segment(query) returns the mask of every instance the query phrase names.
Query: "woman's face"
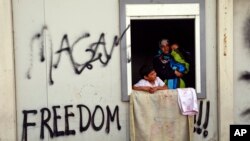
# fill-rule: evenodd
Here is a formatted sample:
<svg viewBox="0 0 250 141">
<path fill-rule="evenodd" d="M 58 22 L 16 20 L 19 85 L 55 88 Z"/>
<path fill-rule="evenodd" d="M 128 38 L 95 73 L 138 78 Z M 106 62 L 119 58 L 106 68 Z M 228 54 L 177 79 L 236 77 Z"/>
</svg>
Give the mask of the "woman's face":
<svg viewBox="0 0 250 141">
<path fill-rule="evenodd" d="M 170 49 L 169 45 L 167 43 L 163 43 L 161 46 L 161 49 L 164 54 L 165 54 L 169 53 Z"/>
</svg>

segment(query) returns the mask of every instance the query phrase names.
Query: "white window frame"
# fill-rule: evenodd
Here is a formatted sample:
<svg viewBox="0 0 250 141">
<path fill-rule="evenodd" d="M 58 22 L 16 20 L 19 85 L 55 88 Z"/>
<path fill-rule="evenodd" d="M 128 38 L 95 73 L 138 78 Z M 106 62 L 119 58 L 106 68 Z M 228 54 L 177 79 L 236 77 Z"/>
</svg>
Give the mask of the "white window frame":
<svg viewBox="0 0 250 141">
<path fill-rule="evenodd" d="M 130 26 L 130 20 L 151 19 L 194 19 L 195 23 L 195 80 L 195 87 L 197 94 L 198 98 L 206 98 L 205 89 L 205 64 L 205 43 L 204 39 L 205 34 L 203 30 L 201 33 L 201 26 L 204 28 L 204 21 L 200 22 L 201 20 L 200 16 L 203 15 L 202 19 L 204 20 L 204 14 L 200 8 L 202 4 L 198 3 L 194 3 L 190 2 L 191 3 L 187 3 L 153 4 L 125 4 L 123 8 L 125 12 L 120 16 L 125 16 L 123 23 L 126 27 Z M 132 76 L 131 61 L 126 61 L 131 59 L 131 34 L 130 27 L 126 33 L 125 40 L 121 44 L 122 50 L 121 48 L 122 78 L 122 100 L 127 101 L 129 96 L 132 91 Z M 204 48 L 201 50 L 201 46 Z M 203 40 L 201 41 L 201 36 Z M 204 4 L 203 7 L 204 9 Z"/>
</svg>

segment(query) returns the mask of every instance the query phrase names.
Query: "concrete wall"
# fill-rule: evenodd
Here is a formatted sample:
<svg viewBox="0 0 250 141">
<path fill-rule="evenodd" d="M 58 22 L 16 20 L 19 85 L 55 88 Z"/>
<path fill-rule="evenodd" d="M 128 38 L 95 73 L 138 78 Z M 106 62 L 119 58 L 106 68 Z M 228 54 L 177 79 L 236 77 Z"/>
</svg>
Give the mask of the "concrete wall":
<svg viewBox="0 0 250 141">
<path fill-rule="evenodd" d="M 125 141 L 129 140 L 129 130 L 128 103 L 121 102 L 120 65 L 120 50 L 119 46 L 113 48 L 113 52 L 111 52 L 114 41 L 114 37 L 119 34 L 119 8 L 117 0 L 106 0 L 102 1 L 92 0 L 81 1 L 57 0 L 52 1 L 46 0 L 35 1 L 29 0 L 21 1 L 13 0 L 14 39 L 16 82 L 16 107 L 13 95 L 6 97 L 10 99 L 10 106 L 6 109 L 11 112 L 17 107 L 17 123 L 16 127 L 17 131 L 17 140 L 25 139 L 32 140 L 52 140 L 50 137 L 50 130 L 54 132 L 53 140 L 63 141 L 64 140 L 96 140 Z M 217 92 L 216 39 L 216 0 L 206 2 L 206 66 L 207 70 L 206 79 L 207 89 L 207 99 L 201 100 L 203 104 L 201 115 L 195 118 L 201 120 L 201 124 L 195 123 L 195 128 L 202 132 L 195 132 L 195 141 L 210 141 L 217 140 L 218 136 L 217 129 Z M 2 140 L 13 140 L 15 132 L 11 131 L 4 131 L 5 135 L 1 135 L 0 138 L 7 136 Z M 8 117 L 10 125 L 14 126 L 15 115 L 13 113 Z M 10 46 L 4 45 L 9 51 L 5 53 L 11 56 L 13 51 L 10 42 Z M 1 54 L 1 65 L 9 58 Z M 5 68 L 12 67 L 10 72 L 13 73 L 13 63 L 8 63 Z M 207 107 L 208 101 L 210 104 L 210 113 L 206 116 Z M 207 128 L 202 127 L 205 122 L 207 117 L 209 119 Z M 2 88 L 6 87 L 5 85 L 13 86 L 12 81 L 0 87 Z M 14 88 L 9 88 L 10 94 L 13 94 Z M 207 136 L 203 135 L 205 131 L 209 132 Z M 10 74 L 10 78 L 14 78 L 14 74 Z M 113 121 L 108 116 L 115 117 Z M 54 64 L 58 64 L 57 68 L 53 67 Z M 12 80 L 4 77 L 3 80 Z M 82 125 L 80 123 L 81 116 L 82 114 Z M 103 55 L 98 59 L 99 53 Z M 81 130 L 80 126 L 86 126 Z M 6 39 L 12 39 L 10 36 Z M 111 57 L 106 56 L 108 53 Z"/>
<path fill-rule="evenodd" d="M 1 47 L 0 56 L 0 141 L 12 141 L 16 140 L 16 118 L 15 106 L 16 108 L 15 102 L 14 71 L 14 64 L 13 47 L 13 43 L 12 24 L 11 1 L 7 0 L 1 0 L 0 3 L 0 49 Z"/>
<path fill-rule="evenodd" d="M 106 140 L 128 140 L 128 103 L 121 102 L 120 65 L 119 47 L 114 44 L 115 36 L 119 35 L 119 25 L 118 20 L 119 16 L 118 1 L 114 0 L 96 1 L 91 0 L 83 1 L 56 0 L 56 1 L 43 0 L 37 1 L 28 0 L 24 1 L 13 1 L 14 16 L 16 76 L 17 114 L 17 118 L 18 140 L 24 139 L 33 140 L 37 140 L 42 137 L 45 140 L 50 140 L 48 131 L 53 130 L 54 140 Z M 29 126 L 27 132 L 24 123 L 35 123 L 35 126 Z M 113 123 L 112 118 L 107 116 L 115 116 Z M 53 65 L 58 65 L 56 69 Z"/>
<path fill-rule="evenodd" d="M 214 1 L 205 1 L 206 13 L 205 11 L 206 17 L 206 23 L 205 27 L 206 35 L 206 95 L 207 95 L 206 99 L 202 100 L 203 104 L 201 125 L 197 126 L 198 125 L 196 122 L 195 126 L 198 131 L 197 127 L 200 127 L 202 132 L 201 133 L 195 132 L 195 141 L 217 141 L 218 139 L 218 133 L 217 126 L 218 128 L 217 109 L 217 75 L 218 77 L 217 70 L 217 56 L 216 58 L 217 50 L 217 41 L 216 36 L 217 38 L 216 27 L 216 7 L 217 3 L 213 0 Z M 205 122 L 206 113 L 207 109 L 207 102 L 211 103 L 210 104 L 210 108 L 209 119 L 207 130 L 202 127 Z M 208 135 L 204 137 L 205 131 L 208 131 Z M 195 118 L 199 119 L 199 115 Z"/>
<path fill-rule="evenodd" d="M 240 124 L 249 124 L 249 116 L 250 100 L 249 91 L 250 87 L 249 82 L 249 70 L 250 64 L 248 60 L 250 59 L 250 2 L 247 0 L 239 0 L 234 2 L 234 56 L 234 115 L 235 123 Z"/>
<path fill-rule="evenodd" d="M 217 31 L 218 47 L 217 51 L 218 61 L 217 60 L 218 70 L 217 72 L 218 76 L 217 78 L 218 82 L 218 128 L 219 140 L 229 140 L 229 130 L 225 130 L 230 127 L 230 124 L 233 124 L 233 89 L 233 26 L 232 28 L 233 22 L 233 1 L 227 0 L 223 0 L 221 1 L 217 1 L 217 12 L 217 24 L 218 26 Z"/>
</svg>

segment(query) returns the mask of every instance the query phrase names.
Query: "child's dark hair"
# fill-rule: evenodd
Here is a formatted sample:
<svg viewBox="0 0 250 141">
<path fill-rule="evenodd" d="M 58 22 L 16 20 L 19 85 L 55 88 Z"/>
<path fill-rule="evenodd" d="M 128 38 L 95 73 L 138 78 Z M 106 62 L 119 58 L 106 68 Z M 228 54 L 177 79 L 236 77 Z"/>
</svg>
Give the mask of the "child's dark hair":
<svg viewBox="0 0 250 141">
<path fill-rule="evenodd" d="M 140 69 L 140 74 L 141 78 L 144 78 L 144 76 L 147 76 L 150 72 L 154 70 L 153 66 L 151 65 L 143 65 Z"/>
</svg>

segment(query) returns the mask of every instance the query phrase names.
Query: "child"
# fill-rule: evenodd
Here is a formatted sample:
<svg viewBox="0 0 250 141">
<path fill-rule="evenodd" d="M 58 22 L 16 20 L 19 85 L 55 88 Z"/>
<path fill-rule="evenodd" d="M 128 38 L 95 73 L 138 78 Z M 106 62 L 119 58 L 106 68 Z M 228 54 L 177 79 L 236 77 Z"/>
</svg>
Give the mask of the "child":
<svg viewBox="0 0 250 141">
<path fill-rule="evenodd" d="M 186 75 L 189 71 L 189 63 L 185 60 L 183 55 L 179 48 L 179 45 L 177 43 L 173 43 L 171 46 L 172 52 L 171 50 L 171 54 L 176 62 L 177 62 L 184 65 L 185 67 L 184 75 L 185 73 Z M 185 82 L 181 77 L 180 79 L 180 83 L 179 81 L 180 85 L 179 83 L 180 87 L 179 85 L 180 88 L 185 88 L 186 86 Z"/>
<path fill-rule="evenodd" d="M 183 55 L 179 48 L 179 45 L 177 43 L 173 43 L 171 46 L 172 52 L 171 50 L 171 54 L 176 62 L 183 64 L 184 64 L 185 68 L 185 72 L 183 73 L 187 74 L 189 70 L 189 63 L 185 60 Z"/>
<path fill-rule="evenodd" d="M 157 76 L 157 75 L 153 67 L 148 65 L 145 65 L 140 68 L 140 74 L 142 78 L 140 81 L 138 81 L 134 86 L 133 84 L 133 88 L 134 90 L 145 91 L 151 93 L 153 93 L 157 91 L 158 90 L 163 90 L 167 89 L 167 87 L 163 81 L 158 77 Z"/>
</svg>

